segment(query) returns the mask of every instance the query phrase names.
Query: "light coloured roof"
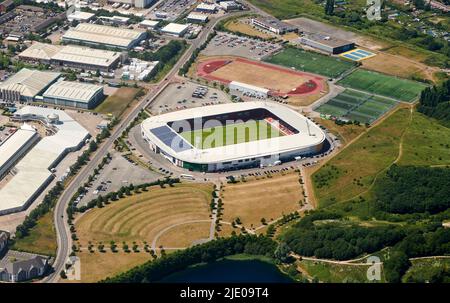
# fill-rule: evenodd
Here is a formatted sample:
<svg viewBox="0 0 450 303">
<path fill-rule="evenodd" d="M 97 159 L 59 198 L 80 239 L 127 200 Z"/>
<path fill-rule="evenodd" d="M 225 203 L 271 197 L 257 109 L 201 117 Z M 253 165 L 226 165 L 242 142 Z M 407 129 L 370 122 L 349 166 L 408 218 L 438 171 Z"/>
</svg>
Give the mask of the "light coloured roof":
<svg viewBox="0 0 450 303">
<path fill-rule="evenodd" d="M 19 54 L 19 57 L 23 57 L 36 59 L 41 60 L 49 60 L 56 54 L 61 50 L 62 46 L 49 44 L 45 43 L 35 42 L 32 45 Z"/>
<path fill-rule="evenodd" d="M 233 81 L 228 85 L 232 86 L 232 85 L 241 87 L 246 88 L 250 90 L 261 92 L 266 94 L 270 91 L 269 90 L 264 88 L 248 84 L 236 81 Z"/>
<path fill-rule="evenodd" d="M 208 16 L 203 14 L 197 13 L 190 13 L 187 17 L 188 19 L 192 19 L 206 21 L 208 18 Z"/>
<path fill-rule="evenodd" d="M 58 81 L 46 90 L 43 95 L 45 97 L 62 99 L 88 103 L 98 92 L 103 90 L 102 86 L 92 84 L 75 82 L 63 81 Z"/>
<path fill-rule="evenodd" d="M 14 176 L 4 187 L 0 189 L 0 213 L 11 210 L 16 211 L 21 210 L 25 204 L 52 176 L 51 172 L 49 171 L 61 155 L 70 149 L 76 147 L 86 139 L 89 135 L 88 131 L 66 113 L 64 111 L 47 108 L 31 106 L 26 106 L 14 113 L 14 117 L 40 117 L 44 118 L 54 114 L 58 114 L 60 123 L 54 125 L 58 130 L 54 135 L 46 137 L 39 141 L 30 151 L 15 167 L 17 172 Z"/>
<path fill-rule="evenodd" d="M 80 11 L 76 11 L 71 14 L 67 16 L 67 18 L 69 21 L 74 20 L 87 21 L 91 19 L 91 18 L 95 16 L 95 14 L 93 13 L 84 12 Z"/>
<path fill-rule="evenodd" d="M 151 141 L 156 143 L 164 152 L 176 158 L 187 162 L 204 164 L 246 159 L 252 157 L 260 157 L 272 155 L 280 153 L 291 152 L 312 147 L 317 146 L 325 141 L 325 133 L 315 124 L 297 112 L 287 107 L 274 102 L 252 101 L 254 102 L 234 103 L 224 104 L 200 107 L 173 112 L 151 117 L 145 120 L 141 125 L 141 130 Z M 177 152 L 163 143 L 160 139 L 151 132 L 151 130 L 166 125 L 170 122 L 221 114 L 225 113 L 255 109 L 258 108 L 267 109 L 280 119 L 297 129 L 298 133 L 290 135 L 255 141 L 205 149 L 198 149 L 194 147 Z"/>
<path fill-rule="evenodd" d="M 140 39 L 144 33 L 141 31 L 129 29 L 120 28 L 109 26 L 85 23 L 83 23 L 74 28 L 69 29 L 63 36 L 63 40 L 67 39 L 84 41 L 94 43 L 118 46 L 119 47 L 128 47 L 136 40 Z"/>
<path fill-rule="evenodd" d="M 121 55 L 120 52 L 108 51 L 109 50 L 92 49 L 92 48 L 67 45 L 61 49 L 61 51 L 54 55 L 52 59 L 56 60 L 86 64 L 108 67 L 114 62 L 119 59 Z"/>
<path fill-rule="evenodd" d="M 7 164 L 16 154 L 20 150 L 36 135 L 36 131 L 30 126 L 25 124 L 13 134 L 8 137 L 0 146 L 0 168 L 3 168 L 5 164 Z"/>
<path fill-rule="evenodd" d="M 201 10 L 215 10 L 217 8 L 216 5 L 213 4 L 201 3 L 196 7 L 196 9 Z"/>
<path fill-rule="evenodd" d="M 162 28 L 162 31 L 167 33 L 176 34 L 180 34 L 186 30 L 186 29 L 190 26 L 186 24 L 170 23 L 169 24 Z"/>
<path fill-rule="evenodd" d="M 44 89 L 52 82 L 56 80 L 60 75 L 60 73 L 27 69 L 28 68 L 24 68 L 0 84 L 0 89 L 19 92 L 22 96 L 33 97 L 40 93 Z"/>
<path fill-rule="evenodd" d="M 140 25 L 151 27 L 153 27 L 157 25 L 158 23 L 159 25 L 159 21 L 151 20 L 146 20 L 148 19 L 144 20 L 141 23 L 140 21 Z"/>
</svg>

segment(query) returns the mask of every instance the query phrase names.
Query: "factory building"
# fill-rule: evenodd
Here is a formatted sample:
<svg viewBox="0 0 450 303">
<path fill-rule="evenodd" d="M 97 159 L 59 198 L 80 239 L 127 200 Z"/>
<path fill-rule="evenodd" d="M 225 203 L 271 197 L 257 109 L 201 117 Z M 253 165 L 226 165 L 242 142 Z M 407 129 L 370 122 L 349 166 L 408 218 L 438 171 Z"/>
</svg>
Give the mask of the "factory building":
<svg viewBox="0 0 450 303">
<path fill-rule="evenodd" d="M 251 23 L 252 25 L 274 33 L 278 35 L 282 35 L 287 33 L 290 32 L 297 32 L 298 28 L 287 23 L 281 21 L 275 18 L 269 17 L 261 17 L 257 18 L 253 18 L 251 19 Z"/>
<path fill-rule="evenodd" d="M 213 14 L 217 12 L 217 6 L 214 4 L 200 3 L 195 9 L 195 11 L 200 12 Z"/>
<path fill-rule="evenodd" d="M 63 66 L 71 68 L 81 69 L 95 71 L 97 70 L 107 72 L 115 69 L 121 60 L 121 53 L 116 51 L 99 50 L 86 47 L 69 45 L 65 46 L 59 46 L 36 42 L 28 48 L 18 55 L 20 59 L 28 61 Z"/>
<path fill-rule="evenodd" d="M 73 21 L 84 22 L 88 22 L 92 20 L 95 16 L 95 14 L 93 13 L 91 13 L 79 11 L 75 10 L 71 15 L 70 13 L 67 17 L 68 21 L 72 22 Z"/>
<path fill-rule="evenodd" d="M 102 47 L 118 49 L 128 50 L 137 45 L 146 37 L 146 32 L 131 29 L 127 29 L 95 24 L 81 23 L 77 27 L 69 29 L 62 37 L 62 41 L 66 43 L 72 43 L 98 47 Z"/>
<path fill-rule="evenodd" d="M 85 109 L 90 109 L 94 108 L 103 101 L 104 97 L 103 91 L 103 87 L 97 85 L 84 83 L 64 81 L 59 81 L 48 88 L 43 94 L 43 101 L 46 103 L 62 106 L 66 106 Z"/>
<path fill-rule="evenodd" d="M 239 4 L 238 4 L 234 1 L 221 1 L 219 4 L 222 9 L 227 12 L 234 10 L 237 10 L 241 8 Z"/>
<path fill-rule="evenodd" d="M 231 81 L 233 82 L 230 82 L 229 87 L 230 91 L 236 91 L 246 95 L 248 95 L 259 98 L 267 98 L 269 93 L 269 90 L 267 89 L 252 85 L 235 81 Z"/>
<path fill-rule="evenodd" d="M 162 28 L 161 31 L 164 34 L 170 35 L 178 37 L 182 37 L 188 30 L 189 29 L 189 25 L 185 24 L 169 23 L 169 24 Z"/>
<path fill-rule="evenodd" d="M 33 70 L 26 68 L 24 68 L 0 84 L 0 101 L 7 102 L 20 102 L 18 101 L 32 102 L 36 96 L 45 90 L 59 78 L 61 74 L 56 72 L 52 72 Z"/>
<path fill-rule="evenodd" d="M 139 27 L 141 28 L 148 29 L 155 29 L 159 23 L 159 21 L 152 20 L 148 20 L 146 19 L 139 23 Z"/>
<path fill-rule="evenodd" d="M 355 47 L 355 43 L 349 41 L 338 39 L 337 38 L 321 34 L 308 34 L 300 38 L 300 43 L 322 51 L 326 52 L 330 54 L 339 54 L 351 50 Z"/>
<path fill-rule="evenodd" d="M 137 8 L 146 8 L 152 5 L 157 0 L 108 0 L 108 3 L 113 3 L 128 4 Z"/>
<path fill-rule="evenodd" d="M 208 16 L 203 14 L 195 13 L 190 13 L 186 18 L 188 22 L 193 23 L 207 23 L 208 21 Z"/>
<path fill-rule="evenodd" d="M 39 140 L 39 136 L 37 132 L 28 124 L 24 124 L 21 128 L 16 131 L 5 140 L 0 146 L 0 180 L 12 169 L 19 159 L 23 157 L 35 143 Z"/>
</svg>

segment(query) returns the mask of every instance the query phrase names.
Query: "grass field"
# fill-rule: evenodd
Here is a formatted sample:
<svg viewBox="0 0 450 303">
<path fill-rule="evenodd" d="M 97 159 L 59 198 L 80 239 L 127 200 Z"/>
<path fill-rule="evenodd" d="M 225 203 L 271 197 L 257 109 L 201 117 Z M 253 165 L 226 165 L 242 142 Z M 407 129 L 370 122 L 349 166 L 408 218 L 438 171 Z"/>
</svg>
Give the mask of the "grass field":
<svg viewBox="0 0 450 303">
<path fill-rule="evenodd" d="M 136 98 L 138 93 L 139 93 L 140 89 L 127 87 L 123 87 L 118 89 L 115 93 L 104 100 L 103 103 L 98 106 L 94 111 L 103 114 L 111 114 L 116 117 L 120 117 L 123 113 L 131 104 Z"/>
<path fill-rule="evenodd" d="M 373 183 L 377 175 L 381 174 L 396 161 L 397 165 L 414 165 L 441 166 L 450 165 L 450 129 L 445 127 L 417 112 L 411 112 L 406 108 L 400 108 L 379 124 L 364 134 L 356 141 L 343 150 L 313 174 L 312 179 L 315 195 L 320 206 L 324 207 L 339 202 L 345 201 L 367 191 Z"/>
<path fill-rule="evenodd" d="M 276 64 L 290 68 L 294 68 L 297 70 L 309 72 L 322 75 L 328 77 L 335 78 L 356 65 L 351 62 L 338 58 L 332 57 L 295 48 L 290 47 L 264 60 L 270 63 Z"/>
<path fill-rule="evenodd" d="M 412 102 L 416 100 L 421 92 L 426 86 L 425 84 L 409 80 L 394 77 L 366 70 L 358 69 L 339 81 L 338 84 L 348 87 L 364 91 L 371 93 L 388 97 L 407 102 Z"/>
<path fill-rule="evenodd" d="M 246 24 L 241 20 L 239 20 L 233 19 L 224 24 L 225 28 L 233 32 L 236 32 L 251 36 L 258 37 L 264 39 L 268 39 L 273 38 L 273 36 L 258 30 L 248 24 Z"/>
<path fill-rule="evenodd" d="M 377 173 L 381 172 L 392 164 L 398 156 L 400 138 L 404 129 L 407 127 L 410 113 L 409 109 L 400 108 L 380 124 L 372 128 L 355 142 L 348 146 L 328 162 L 312 175 L 312 180 L 314 188 L 315 196 L 320 207 L 325 207 L 334 203 L 350 199 L 367 190 L 372 183 Z"/>
<path fill-rule="evenodd" d="M 182 132 L 180 135 L 192 145 L 204 149 L 218 147 L 254 141 L 273 138 L 283 136 L 283 134 L 265 121 L 261 121 L 246 122 L 210 128 L 201 129 L 193 131 Z"/>
<path fill-rule="evenodd" d="M 408 283 L 411 279 L 411 281 L 423 283 L 431 282 L 432 283 L 431 279 L 436 273 L 445 268 L 449 271 L 450 265 L 450 258 L 431 258 L 429 259 L 420 259 L 411 261 L 412 265 L 405 274 L 402 278 L 402 281 Z"/>
<path fill-rule="evenodd" d="M 397 102 L 393 100 L 356 91 L 347 89 L 344 92 L 333 98 L 326 103 L 315 109 L 322 114 L 331 115 L 340 118 L 344 118 L 358 121 L 362 123 L 372 123 L 395 106 Z"/>
<path fill-rule="evenodd" d="M 334 264 L 330 263 L 313 261 L 309 260 L 303 260 L 301 261 L 297 261 L 297 266 L 298 266 L 309 275 L 317 279 L 321 282 L 326 283 L 365 283 L 372 282 L 367 279 L 367 271 L 370 265 L 365 266 L 359 265 Z M 381 275 L 382 279 L 380 282 L 385 282 L 383 272 Z"/>
<path fill-rule="evenodd" d="M 208 220 L 210 215 L 209 204 L 211 199 L 212 185 L 208 184 L 181 184 L 176 186 L 162 189 L 158 187 L 152 187 L 148 191 L 125 198 L 103 208 L 96 208 L 81 216 L 76 223 L 77 234 L 81 243 L 85 248 L 89 240 L 95 243 L 101 241 L 108 244 L 112 240 L 118 243 L 136 241 L 140 243 L 144 241 L 151 243 L 163 230 L 170 231 L 170 227 L 175 227 L 181 224 L 187 229 L 192 228 L 188 222 Z M 179 242 L 171 236 L 171 243 L 179 245 L 189 243 L 203 238 L 210 228 L 204 225 L 203 229 L 196 228 L 190 230 L 197 231 L 179 237 Z M 163 232 L 160 236 L 164 236 Z"/>
<path fill-rule="evenodd" d="M 299 201 L 303 199 L 302 190 L 299 180 L 299 174 L 294 172 L 283 175 L 274 175 L 270 178 L 255 180 L 251 180 L 234 184 L 227 184 L 223 186 L 220 195 L 222 199 L 224 207 L 223 221 L 228 222 L 233 222 L 238 216 L 243 224 L 247 229 L 256 228 L 262 226 L 261 219 L 265 218 L 267 222 L 277 219 L 283 215 L 299 210 Z"/>
<path fill-rule="evenodd" d="M 330 120 L 322 119 L 317 119 L 316 122 L 323 126 L 329 131 L 338 137 L 343 144 L 345 145 L 352 140 L 365 131 L 366 128 L 363 126 L 359 126 L 352 124 L 341 125 L 337 125 L 334 121 Z"/>
<path fill-rule="evenodd" d="M 17 250 L 41 254 L 51 256 L 55 256 L 57 248 L 57 243 L 56 234 L 53 223 L 53 212 L 49 212 L 38 220 L 36 225 L 30 230 L 29 235 L 24 238 L 20 239 L 16 239 L 12 248 Z"/>
</svg>

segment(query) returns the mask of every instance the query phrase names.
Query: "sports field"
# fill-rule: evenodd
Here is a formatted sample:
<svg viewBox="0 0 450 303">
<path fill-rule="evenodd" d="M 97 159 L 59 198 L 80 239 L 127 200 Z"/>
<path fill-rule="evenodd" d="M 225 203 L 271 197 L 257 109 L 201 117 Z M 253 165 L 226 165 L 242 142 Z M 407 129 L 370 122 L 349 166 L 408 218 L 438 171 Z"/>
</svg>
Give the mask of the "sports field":
<svg viewBox="0 0 450 303">
<path fill-rule="evenodd" d="M 365 91 L 371 93 L 388 97 L 407 102 L 412 102 L 416 100 L 423 89 L 427 87 L 427 85 L 422 83 L 386 75 L 375 72 L 359 69 L 358 69 L 339 81 L 338 84 L 352 88 Z"/>
<path fill-rule="evenodd" d="M 300 96 L 313 95 L 326 90 L 326 86 L 322 77 L 273 65 L 241 58 L 229 56 L 225 57 L 215 58 L 209 57 L 199 61 L 196 72 L 197 76 L 201 77 L 209 81 L 216 81 L 226 85 L 233 81 L 249 84 L 270 90 L 271 94 L 276 95 Z"/>
<path fill-rule="evenodd" d="M 393 100 L 348 89 L 342 93 L 327 102 L 316 109 L 316 110 L 322 114 L 334 116 L 338 118 L 343 118 L 362 123 L 372 123 L 395 106 L 397 102 Z"/>
<path fill-rule="evenodd" d="M 205 128 L 193 131 L 182 132 L 180 135 L 192 145 L 198 148 L 203 149 L 218 147 L 267 139 L 284 136 L 284 134 L 264 120 L 245 122 L 209 128 Z"/>
<path fill-rule="evenodd" d="M 295 48 L 289 47 L 274 55 L 265 59 L 264 61 L 294 69 L 319 74 L 328 77 L 335 78 L 355 66 L 355 64 L 343 59 L 332 57 Z"/>
</svg>

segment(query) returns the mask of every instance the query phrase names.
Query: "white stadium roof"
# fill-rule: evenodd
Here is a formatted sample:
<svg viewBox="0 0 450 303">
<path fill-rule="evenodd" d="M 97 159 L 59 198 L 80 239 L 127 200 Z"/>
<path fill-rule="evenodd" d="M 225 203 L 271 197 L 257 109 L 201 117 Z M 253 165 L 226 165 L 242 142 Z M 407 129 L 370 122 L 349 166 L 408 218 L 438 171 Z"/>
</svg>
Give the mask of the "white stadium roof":
<svg viewBox="0 0 450 303">
<path fill-rule="evenodd" d="M 51 83 L 57 79 L 60 75 L 60 73 L 35 70 L 24 68 L 0 84 L 0 90 L 4 90 L 13 91 L 19 92 L 22 96 L 29 97 L 34 97 L 39 93 Z"/>
<path fill-rule="evenodd" d="M 189 109 L 163 114 L 146 119 L 141 125 L 142 133 L 166 153 L 177 159 L 192 163 L 206 164 L 244 159 L 252 157 L 260 157 L 272 155 L 279 153 L 293 152 L 300 149 L 312 147 L 322 144 L 325 140 L 325 134 L 318 126 L 290 108 L 272 102 L 252 101 L 254 102 L 234 103 L 208 106 Z M 259 108 L 266 109 L 299 131 L 298 133 L 290 135 L 256 141 L 205 149 L 190 148 L 177 151 L 166 145 L 155 135 L 150 131 L 159 127 L 166 126 L 170 122 L 203 117 L 233 112 L 249 110 Z"/>
<path fill-rule="evenodd" d="M 69 100 L 88 103 L 97 93 L 103 89 L 104 87 L 92 84 L 75 82 L 63 81 L 59 81 L 51 86 L 44 92 L 43 96 L 45 97 L 59 99 Z"/>
<path fill-rule="evenodd" d="M 50 170 L 65 153 L 77 148 L 89 135 L 88 131 L 63 111 L 46 108 L 30 106 L 26 106 L 14 113 L 14 119 L 22 117 L 25 120 L 38 117 L 43 120 L 52 115 L 58 115 L 60 123 L 54 124 L 57 130 L 56 134 L 44 138 L 35 145 L 30 151 L 15 167 L 16 173 L 13 177 L 4 187 L 0 189 L 0 214 L 23 210 L 25 206 L 33 200 L 34 196 L 52 177 Z"/>
<path fill-rule="evenodd" d="M 230 88 L 231 87 L 238 87 L 243 88 L 254 91 L 260 92 L 266 94 L 268 94 L 270 90 L 265 88 L 260 87 L 249 84 L 244 83 L 236 81 L 233 81 L 229 83 Z"/>
<path fill-rule="evenodd" d="M 63 36 L 63 41 L 64 39 L 83 41 L 93 43 L 109 45 L 120 47 L 127 48 L 142 36 L 144 32 L 136 30 L 120 28 L 109 26 L 85 23 L 83 23 L 74 28 L 69 29 Z"/>
</svg>

